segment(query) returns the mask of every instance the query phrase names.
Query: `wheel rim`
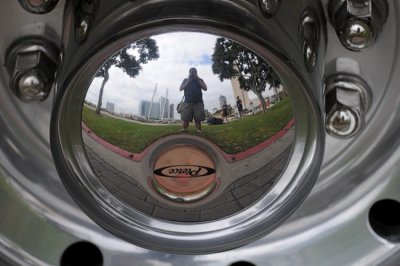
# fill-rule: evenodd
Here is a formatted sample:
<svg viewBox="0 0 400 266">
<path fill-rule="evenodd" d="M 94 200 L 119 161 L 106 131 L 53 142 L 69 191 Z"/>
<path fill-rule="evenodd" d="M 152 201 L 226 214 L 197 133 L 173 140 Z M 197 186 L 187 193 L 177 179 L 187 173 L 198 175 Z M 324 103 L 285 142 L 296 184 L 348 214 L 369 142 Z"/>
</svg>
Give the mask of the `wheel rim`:
<svg viewBox="0 0 400 266">
<path fill-rule="evenodd" d="M 101 249 L 106 265 L 121 262 L 126 259 L 145 261 L 178 261 L 206 265 L 212 263 L 229 265 L 240 260 L 262 266 L 267 261 L 272 264 L 360 264 L 382 263 L 395 264 L 397 257 L 396 229 L 389 229 L 390 239 L 381 236 L 386 234 L 370 222 L 375 219 L 385 224 L 385 219 L 370 208 L 379 208 L 381 200 L 400 200 L 398 194 L 397 164 L 398 160 L 397 122 L 398 94 L 396 88 L 398 81 L 398 56 L 396 50 L 398 4 L 389 1 L 390 10 L 388 18 L 376 42 L 369 49 L 359 52 L 347 51 L 342 45 L 328 19 L 320 23 L 327 28 L 321 41 L 329 40 L 324 52 L 318 54 L 317 64 L 322 64 L 321 68 L 316 67 L 312 75 L 321 77 L 340 72 L 355 74 L 363 78 L 371 88 L 373 96 L 372 105 L 367 113 L 365 126 L 357 135 L 348 139 L 340 139 L 327 135 L 324 159 L 317 182 L 311 193 L 297 211 L 279 228 L 264 238 L 232 251 L 206 255 L 181 256 L 155 252 L 133 246 L 105 232 L 86 217 L 71 200 L 60 182 L 51 158 L 48 135 L 51 98 L 33 107 L 20 102 L 11 95 L 7 86 L 1 86 L 1 94 L 6 100 L 1 110 L 2 138 L 4 144 L 1 151 L 2 187 L 3 203 L 1 209 L 10 216 L 22 217 L 26 215 L 46 237 L 39 236 L 32 227 L 17 220 L 13 223 L 18 229 L 26 228 L 21 238 L 7 232 L 11 225 L 10 220 L 3 220 L 0 230 L 2 236 L 1 251 L 5 260 L 21 264 L 27 261 L 42 263 L 58 264 L 63 252 L 70 244 L 83 240 L 89 240 Z M 275 19 L 282 19 L 279 14 L 290 8 L 290 3 L 282 2 Z M 44 248 L 30 243 L 29 239 L 36 239 L 38 243 L 55 243 L 52 247 Z M 323 99 L 323 90 L 316 90 L 317 100 Z M 61 14 L 61 6 L 55 10 L 49 15 Z M 315 8 L 318 14 L 322 14 L 319 6 Z M 22 211 L 10 211 L 11 206 Z M 317 83 L 321 89 L 322 80 L 318 79 Z M 123 255 L 117 257 L 115 248 Z M 10 11 L 18 12 L 18 5 Z M 387 205 L 383 205 L 396 210 L 390 203 Z M 1 54 L 6 53 L 4 46 Z M 311 78 L 306 83 L 313 83 Z"/>
</svg>

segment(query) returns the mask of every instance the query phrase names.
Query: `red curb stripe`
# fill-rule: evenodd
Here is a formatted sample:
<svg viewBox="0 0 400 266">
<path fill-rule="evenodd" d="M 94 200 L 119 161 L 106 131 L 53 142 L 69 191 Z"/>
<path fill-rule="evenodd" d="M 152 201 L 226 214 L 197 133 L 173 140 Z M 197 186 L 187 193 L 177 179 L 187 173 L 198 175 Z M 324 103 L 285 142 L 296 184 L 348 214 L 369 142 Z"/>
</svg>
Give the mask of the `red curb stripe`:
<svg viewBox="0 0 400 266">
<path fill-rule="evenodd" d="M 291 119 L 288 123 L 284 128 L 276 133 L 271 137 L 263 142 L 254 147 L 250 148 L 245 151 L 235 154 L 231 154 L 225 153 L 222 149 L 217 146 L 215 146 L 227 162 L 234 162 L 242 160 L 268 147 L 282 137 L 293 127 L 295 123 L 295 119 Z M 128 151 L 122 149 L 110 143 L 98 136 L 89 128 L 82 122 L 82 129 L 94 140 L 108 149 L 121 156 L 130 160 L 135 161 L 141 161 L 146 153 L 150 149 L 151 145 L 142 152 L 138 154 L 132 153 Z"/>
<path fill-rule="evenodd" d="M 88 127 L 82 122 L 81 125 L 83 130 L 93 139 L 97 142 L 102 145 L 106 148 L 123 157 L 133 161 L 141 161 L 146 153 L 150 146 L 147 148 L 142 152 L 138 154 L 132 153 L 128 151 L 122 149 L 110 143 L 98 136 Z"/>
<path fill-rule="evenodd" d="M 234 162 L 242 160 L 256 153 L 257 153 L 273 144 L 275 142 L 282 137 L 287 133 L 289 129 L 293 127 L 295 123 L 295 119 L 291 119 L 288 123 L 284 128 L 276 133 L 268 139 L 261 143 L 257 145 L 242 152 L 235 154 L 228 154 L 221 150 L 220 151 L 225 159 L 230 162 Z"/>
</svg>

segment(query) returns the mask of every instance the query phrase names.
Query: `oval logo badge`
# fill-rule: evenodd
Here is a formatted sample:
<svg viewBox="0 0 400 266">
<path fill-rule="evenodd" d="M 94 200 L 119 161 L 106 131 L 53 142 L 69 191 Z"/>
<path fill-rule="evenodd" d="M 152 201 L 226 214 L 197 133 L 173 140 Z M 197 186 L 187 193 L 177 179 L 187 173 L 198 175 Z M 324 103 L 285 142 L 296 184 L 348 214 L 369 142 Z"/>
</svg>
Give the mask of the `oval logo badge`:
<svg viewBox="0 0 400 266">
<path fill-rule="evenodd" d="M 156 175 L 162 176 L 165 177 L 201 177 L 210 175 L 215 173 L 215 169 L 209 167 L 196 165 L 175 165 L 173 166 L 169 166 L 156 169 L 152 172 Z"/>
<path fill-rule="evenodd" d="M 196 198 L 196 195 L 209 195 L 211 190 L 207 192 L 211 187 L 215 187 L 217 181 L 216 174 L 216 166 L 214 160 L 209 154 L 198 147 L 193 145 L 184 145 L 180 144 L 169 147 L 158 154 L 158 158 L 155 160 L 152 171 L 153 177 L 152 183 L 156 185 L 156 191 L 162 195 L 168 197 L 165 193 L 167 191 L 169 195 L 174 195 L 173 198 L 180 198 L 185 197 Z"/>
</svg>

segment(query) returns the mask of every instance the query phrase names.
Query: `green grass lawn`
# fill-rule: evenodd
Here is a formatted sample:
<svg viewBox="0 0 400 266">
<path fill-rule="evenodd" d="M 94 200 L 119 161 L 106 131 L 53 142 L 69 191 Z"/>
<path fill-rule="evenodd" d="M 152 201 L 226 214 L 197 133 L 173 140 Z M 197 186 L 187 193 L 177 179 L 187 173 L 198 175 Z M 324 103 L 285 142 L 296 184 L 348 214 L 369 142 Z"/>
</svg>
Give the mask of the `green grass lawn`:
<svg viewBox="0 0 400 266">
<path fill-rule="evenodd" d="M 241 119 L 232 121 L 226 124 L 218 125 L 203 125 L 203 131 L 200 135 L 216 143 L 221 149 L 230 154 L 234 154 L 246 150 L 259 144 L 272 136 L 287 125 L 292 118 L 292 113 L 289 98 L 285 98 L 280 102 L 276 104 L 265 113 L 259 113 L 255 115 L 247 116 Z M 123 149 L 135 153 L 141 153 L 145 148 L 158 139 L 165 136 L 179 133 L 181 125 L 161 125 L 143 124 L 126 121 L 104 115 L 96 115 L 93 110 L 84 105 L 82 118 L 85 124 L 97 135 L 112 144 Z M 195 135 L 193 122 L 190 124 L 189 131 Z"/>
</svg>

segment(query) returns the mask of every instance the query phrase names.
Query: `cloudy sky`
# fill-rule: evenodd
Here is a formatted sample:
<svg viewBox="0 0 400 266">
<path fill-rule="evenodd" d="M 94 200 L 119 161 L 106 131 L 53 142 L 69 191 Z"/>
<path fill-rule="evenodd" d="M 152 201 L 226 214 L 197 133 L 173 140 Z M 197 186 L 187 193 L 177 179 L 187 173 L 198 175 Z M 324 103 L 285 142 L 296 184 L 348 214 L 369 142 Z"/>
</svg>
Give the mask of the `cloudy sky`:
<svg viewBox="0 0 400 266">
<path fill-rule="evenodd" d="M 150 101 L 157 83 L 157 89 L 154 99 L 155 102 L 159 101 L 160 97 L 165 97 L 168 89 L 168 100 L 176 106 L 180 101 L 184 93 L 179 90 L 182 80 L 188 76 L 188 72 L 191 67 L 196 67 L 198 71 L 198 75 L 204 80 L 208 88 L 206 92 L 203 91 L 203 99 L 205 104 L 205 108 L 211 111 L 215 107 L 219 108 L 219 96 L 223 95 L 227 98 L 228 104 L 235 105 L 231 84 L 229 80 L 220 81 L 217 76 L 212 73 L 211 64 L 211 57 L 217 36 L 200 33 L 179 32 L 152 36 L 156 41 L 159 48 L 160 57 L 156 60 L 144 65 L 138 76 L 130 78 L 119 69 L 115 68 L 110 68 L 110 78 L 104 90 L 103 101 L 103 107 L 105 107 L 107 101 L 115 103 L 115 111 L 138 114 L 139 101 L 144 100 Z M 98 96 L 102 80 L 101 78 L 95 78 L 89 88 L 86 100 L 93 103 L 97 103 Z M 175 118 L 179 117 L 175 112 Z M 251 99 L 256 97 L 252 94 Z"/>
</svg>

